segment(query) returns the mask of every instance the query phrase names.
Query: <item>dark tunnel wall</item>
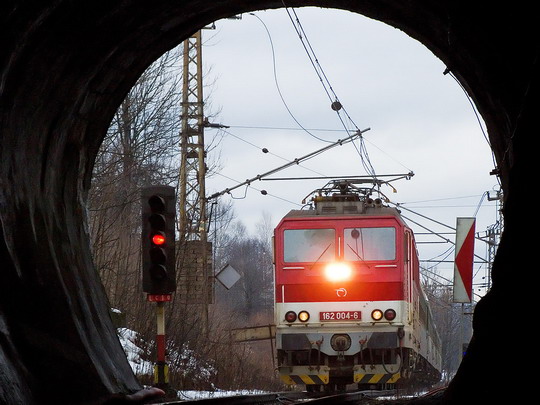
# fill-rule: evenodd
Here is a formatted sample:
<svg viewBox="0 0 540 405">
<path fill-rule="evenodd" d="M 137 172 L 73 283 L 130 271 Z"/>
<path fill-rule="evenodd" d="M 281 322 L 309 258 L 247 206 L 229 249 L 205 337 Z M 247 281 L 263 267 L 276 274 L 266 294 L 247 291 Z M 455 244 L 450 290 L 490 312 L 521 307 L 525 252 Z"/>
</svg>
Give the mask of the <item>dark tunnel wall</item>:
<svg viewBox="0 0 540 405">
<path fill-rule="evenodd" d="M 92 264 L 85 222 L 85 202 L 94 156 L 116 108 L 140 74 L 155 59 L 203 25 L 222 17 L 252 10 L 283 6 L 281 1 L 126 0 L 122 1 L 99 0 L 91 1 L 59 0 L 40 1 L 6 0 L 0 4 L 0 216 L 2 232 L 0 239 L 0 403 L 12 404 L 101 402 L 113 394 L 131 393 L 141 388 L 130 370 L 109 318 L 107 299 Z M 348 9 L 395 26 L 425 44 L 455 74 L 474 99 L 487 124 L 505 195 L 505 229 L 494 267 L 492 291 L 478 304 L 474 319 L 474 335 L 468 355 L 446 395 L 456 403 L 473 392 L 485 397 L 496 391 L 497 383 L 485 371 L 500 368 L 500 361 L 491 355 L 500 351 L 500 319 L 510 319 L 510 303 L 524 287 L 515 276 L 518 269 L 525 277 L 533 269 L 524 265 L 532 226 L 524 233 L 519 224 L 532 222 L 520 207 L 526 184 L 533 184 L 530 172 L 525 172 L 525 149 L 533 150 L 533 132 L 538 102 L 538 34 L 531 6 L 475 6 L 469 2 L 426 0 L 393 1 L 389 0 L 286 1 L 287 6 L 310 5 Z"/>
</svg>

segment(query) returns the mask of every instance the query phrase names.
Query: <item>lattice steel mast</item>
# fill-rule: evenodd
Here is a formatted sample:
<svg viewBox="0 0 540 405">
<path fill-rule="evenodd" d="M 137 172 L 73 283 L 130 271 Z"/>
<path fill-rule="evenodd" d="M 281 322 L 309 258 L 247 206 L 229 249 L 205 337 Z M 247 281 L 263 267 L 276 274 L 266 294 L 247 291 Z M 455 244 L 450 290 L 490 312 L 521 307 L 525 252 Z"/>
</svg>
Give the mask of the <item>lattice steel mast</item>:
<svg viewBox="0 0 540 405">
<path fill-rule="evenodd" d="M 184 42 L 183 65 L 183 82 L 181 126 L 181 137 L 180 196 L 180 236 L 188 240 L 198 240 L 205 229 L 205 166 L 203 96 L 202 73 L 201 31 L 198 31 Z"/>
<path fill-rule="evenodd" d="M 205 159 L 203 96 L 202 57 L 201 30 L 197 32 L 184 41 L 183 64 L 183 86 L 181 110 L 181 125 L 180 144 L 181 156 L 179 190 L 179 231 L 180 249 L 183 253 L 178 272 L 179 276 L 178 291 L 179 298 L 189 304 L 201 304 L 201 322 L 203 331 L 207 332 L 208 326 L 208 306 L 211 301 L 213 283 L 210 279 L 211 268 L 209 261 L 211 249 L 208 245 L 206 228 L 207 228 L 205 189 L 206 164 Z"/>
</svg>

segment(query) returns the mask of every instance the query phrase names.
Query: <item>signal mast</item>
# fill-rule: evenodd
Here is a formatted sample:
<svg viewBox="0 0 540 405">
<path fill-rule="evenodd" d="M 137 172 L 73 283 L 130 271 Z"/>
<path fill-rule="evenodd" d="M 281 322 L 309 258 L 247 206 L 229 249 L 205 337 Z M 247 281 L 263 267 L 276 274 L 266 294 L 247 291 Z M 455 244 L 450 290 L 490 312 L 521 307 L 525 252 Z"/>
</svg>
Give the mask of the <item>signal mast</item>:
<svg viewBox="0 0 540 405">
<path fill-rule="evenodd" d="M 202 55 L 201 32 L 200 29 L 183 42 L 183 77 L 180 146 L 179 215 L 179 249 L 183 254 L 176 256 L 181 260 L 178 264 L 178 285 L 177 298 L 187 304 L 201 305 L 201 324 L 204 334 L 208 329 L 208 306 L 211 301 L 213 283 L 210 282 L 210 271 L 209 258 L 212 252 L 207 239 L 207 228 L 205 186 L 206 170 L 204 132 L 205 122 L 203 110 Z"/>
<path fill-rule="evenodd" d="M 200 306 L 200 319 L 203 333 L 206 335 L 208 331 L 208 305 L 213 302 L 214 288 L 214 278 L 212 272 L 211 257 L 212 247 L 207 234 L 208 225 L 205 180 L 207 168 L 205 160 L 206 156 L 204 134 L 204 127 L 220 128 L 224 126 L 211 123 L 204 116 L 203 80 L 202 65 L 202 31 L 198 30 L 183 42 L 183 80 L 181 110 L 179 195 L 178 203 L 179 213 L 178 231 L 179 235 L 178 274 L 177 299 L 186 304 Z M 212 24 L 204 29 L 214 29 L 216 25 Z M 241 19 L 240 15 L 229 19 Z"/>
</svg>

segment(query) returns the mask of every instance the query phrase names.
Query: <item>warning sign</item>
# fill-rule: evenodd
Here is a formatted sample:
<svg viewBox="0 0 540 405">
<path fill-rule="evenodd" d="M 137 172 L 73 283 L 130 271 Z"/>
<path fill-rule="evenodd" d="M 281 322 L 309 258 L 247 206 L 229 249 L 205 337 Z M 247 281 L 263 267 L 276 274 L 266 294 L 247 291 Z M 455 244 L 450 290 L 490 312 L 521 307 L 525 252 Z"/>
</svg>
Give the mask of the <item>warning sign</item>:
<svg viewBox="0 0 540 405">
<path fill-rule="evenodd" d="M 472 287 L 474 252 L 474 248 L 475 218 L 457 218 L 455 256 L 454 272 L 453 301 L 456 303 L 472 303 Z"/>
</svg>

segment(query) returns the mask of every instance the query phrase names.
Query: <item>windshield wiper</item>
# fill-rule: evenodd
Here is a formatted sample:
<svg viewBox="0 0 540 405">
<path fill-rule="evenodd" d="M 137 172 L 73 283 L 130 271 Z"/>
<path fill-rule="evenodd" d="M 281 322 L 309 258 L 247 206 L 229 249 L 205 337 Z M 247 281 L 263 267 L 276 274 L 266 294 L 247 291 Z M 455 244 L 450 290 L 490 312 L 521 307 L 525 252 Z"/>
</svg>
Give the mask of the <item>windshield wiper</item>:
<svg viewBox="0 0 540 405">
<path fill-rule="evenodd" d="M 369 269 L 370 267 L 364 259 L 353 249 L 351 245 L 347 243 L 347 245 L 360 261 L 365 264 Z"/>
<path fill-rule="evenodd" d="M 323 251 L 320 255 L 314 263 L 313 261 L 312 267 L 315 266 L 316 262 L 317 264 L 318 262 L 326 252 L 332 244 L 332 242 L 330 242 Z"/>
</svg>

